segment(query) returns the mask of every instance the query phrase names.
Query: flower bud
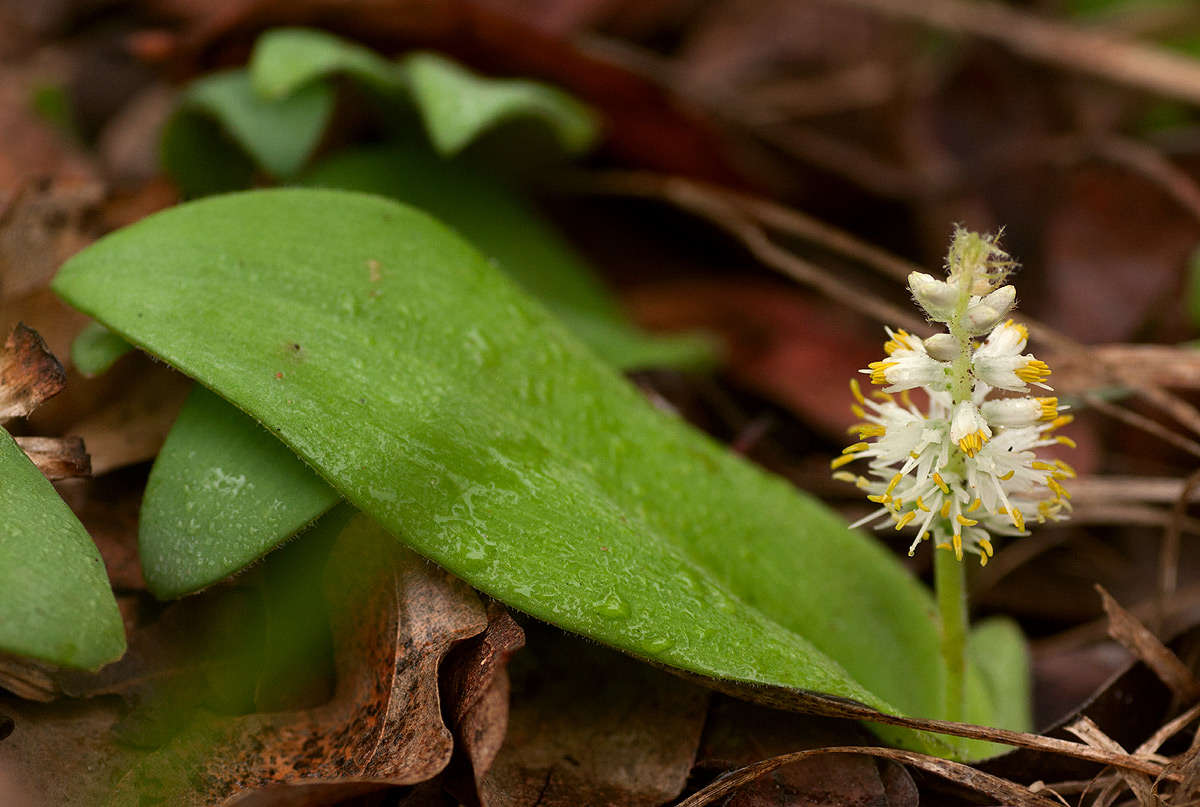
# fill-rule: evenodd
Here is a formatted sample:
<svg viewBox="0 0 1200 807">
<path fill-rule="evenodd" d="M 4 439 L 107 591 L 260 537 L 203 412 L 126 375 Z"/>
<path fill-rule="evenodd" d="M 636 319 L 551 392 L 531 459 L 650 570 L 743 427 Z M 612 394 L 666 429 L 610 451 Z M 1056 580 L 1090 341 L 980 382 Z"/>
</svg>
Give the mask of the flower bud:
<svg viewBox="0 0 1200 807">
<path fill-rule="evenodd" d="M 1008 314 L 1015 302 L 1015 288 L 1011 285 L 1006 285 L 969 304 L 963 323 L 972 335 L 977 335 L 990 331 Z"/>
<path fill-rule="evenodd" d="M 914 271 L 908 275 L 908 285 L 915 299 L 932 319 L 943 322 L 948 321 L 954 310 L 958 297 L 958 290 L 949 283 L 939 280 L 928 274 Z"/>
<path fill-rule="evenodd" d="M 947 333 L 938 333 L 924 340 L 924 346 L 929 356 L 939 361 L 948 362 L 956 358 L 960 352 L 960 347 L 956 339 Z"/>
</svg>

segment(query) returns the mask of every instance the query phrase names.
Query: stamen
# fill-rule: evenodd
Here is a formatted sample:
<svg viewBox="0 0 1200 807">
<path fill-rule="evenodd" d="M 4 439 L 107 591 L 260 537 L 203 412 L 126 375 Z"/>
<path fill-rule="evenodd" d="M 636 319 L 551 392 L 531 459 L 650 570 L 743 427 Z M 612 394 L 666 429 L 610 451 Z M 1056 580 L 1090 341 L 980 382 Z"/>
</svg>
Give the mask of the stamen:
<svg viewBox="0 0 1200 807">
<path fill-rule="evenodd" d="M 966 510 L 965 512 L 973 512 L 979 508 L 982 504 L 981 498 L 977 497 L 972 503 Z"/>
<path fill-rule="evenodd" d="M 891 500 L 891 496 L 885 493 L 866 496 L 868 500 L 881 504 L 888 504 Z"/>
<path fill-rule="evenodd" d="M 962 536 L 957 533 L 953 535 L 953 549 L 957 560 L 961 562 L 963 557 L 962 540 Z"/>
<path fill-rule="evenodd" d="M 1064 498 L 1069 500 L 1071 498 L 1070 494 L 1061 484 L 1058 480 L 1052 477 L 1046 481 L 1046 485 L 1059 497 Z"/>
<path fill-rule="evenodd" d="M 977 542 L 979 546 L 983 549 L 986 556 L 991 557 L 994 553 L 993 547 L 989 540 L 985 538 L 980 538 Z"/>
<path fill-rule="evenodd" d="M 926 513 L 930 512 L 930 508 L 927 507 L 923 501 L 922 497 L 918 496 L 916 500 L 916 508 Z"/>
<path fill-rule="evenodd" d="M 891 479 L 884 492 L 890 495 L 891 494 L 904 476 L 897 472 Z"/>
<path fill-rule="evenodd" d="M 935 482 L 941 490 L 943 494 L 948 495 L 950 491 L 946 483 L 939 473 L 935 472 L 932 475 Z"/>
<path fill-rule="evenodd" d="M 870 371 L 870 379 L 873 384 L 882 385 L 889 383 L 886 376 L 886 371 L 892 367 L 897 366 L 898 362 L 879 361 L 868 364 L 868 368 Z"/>
<path fill-rule="evenodd" d="M 857 442 L 843 449 L 843 454 L 851 454 L 864 451 L 870 448 L 870 444 L 866 442 Z"/>
<path fill-rule="evenodd" d="M 1054 464 L 1069 478 L 1076 478 L 1077 474 L 1073 467 L 1061 459 L 1055 459 Z"/>
<path fill-rule="evenodd" d="M 1074 416 L 1070 414 L 1058 416 L 1046 426 L 1042 428 L 1043 433 L 1049 433 L 1063 426 L 1070 424 L 1074 420 Z"/>
<path fill-rule="evenodd" d="M 1052 421 L 1057 417 L 1058 409 L 1058 401 L 1057 397 L 1040 397 L 1035 399 L 1039 404 L 1041 409 L 1040 420 L 1048 421 Z"/>
<path fill-rule="evenodd" d="M 853 404 L 850 408 L 852 413 L 857 417 L 861 419 L 865 419 L 867 415 L 865 411 L 862 407 L 857 404 Z"/>
<path fill-rule="evenodd" d="M 1011 507 L 1010 516 L 1014 525 L 1018 530 L 1023 531 L 1025 530 L 1023 513 L 1016 507 Z"/>
<path fill-rule="evenodd" d="M 897 518 L 895 528 L 898 532 L 916 517 L 915 511 L 908 511 Z"/>
<path fill-rule="evenodd" d="M 944 502 L 940 511 L 940 516 L 943 518 L 948 518 L 949 516 L 951 506 L 951 502 L 948 500 Z"/>
<path fill-rule="evenodd" d="M 974 526 L 978 524 L 977 520 L 967 518 L 960 513 L 956 516 L 956 520 L 958 524 L 965 526 Z"/>
<path fill-rule="evenodd" d="M 1065 445 L 1073 449 L 1078 447 L 1074 440 L 1068 437 L 1060 435 L 1054 438 L 1055 442 Z"/>
<path fill-rule="evenodd" d="M 1040 382 L 1051 375 L 1051 371 L 1046 363 L 1036 359 L 1031 359 L 1022 367 L 1015 370 L 1014 373 L 1021 381 L 1032 384 Z"/>
<path fill-rule="evenodd" d="M 831 469 L 837 469 L 858 459 L 857 454 L 848 454 L 838 457 L 831 461 L 830 465 Z"/>
<path fill-rule="evenodd" d="M 864 397 L 857 379 L 855 378 L 851 378 L 850 383 L 850 389 L 857 403 L 861 405 L 866 403 L 866 399 Z"/>
<path fill-rule="evenodd" d="M 857 481 L 860 477 L 851 472 L 841 471 L 833 473 L 832 478 L 836 480 L 850 483 L 857 484 Z"/>
</svg>

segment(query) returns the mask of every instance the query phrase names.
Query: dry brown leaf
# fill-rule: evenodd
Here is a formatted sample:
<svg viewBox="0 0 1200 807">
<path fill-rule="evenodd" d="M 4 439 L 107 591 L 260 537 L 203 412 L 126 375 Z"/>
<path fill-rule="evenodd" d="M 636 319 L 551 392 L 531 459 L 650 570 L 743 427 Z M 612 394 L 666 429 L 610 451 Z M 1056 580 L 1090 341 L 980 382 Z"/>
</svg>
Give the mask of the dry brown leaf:
<svg viewBox="0 0 1200 807">
<path fill-rule="evenodd" d="M 514 657 L 509 669 L 513 684 L 507 739 L 480 785 L 481 802 L 487 807 L 572 807 L 583 805 L 619 804 L 628 807 L 659 805 L 677 796 L 684 786 L 699 743 L 709 697 L 707 691 L 682 682 L 640 662 L 548 627 L 527 625 L 529 647 Z"/>
<path fill-rule="evenodd" d="M 479 785 L 494 761 L 506 736 L 511 685 L 507 670 L 508 659 L 525 644 L 524 632 L 501 603 L 493 601 L 488 604 L 488 628 L 483 634 L 466 641 L 447 658 L 441 675 L 444 709 L 457 741 L 456 751 L 447 774 L 448 788 L 465 804 L 480 804 Z"/>
<path fill-rule="evenodd" d="M 0 354 L 0 423 L 13 418 L 26 416 L 44 401 L 60 392 L 66 383 L 66 376 L 63 367 L 49 350 L 39 334 L 22 323 L 18 323 L 8 337 Z"/>
<path fill-rule="evenodd" d="M 331 556 L 325 586 L 332 613 L 338 682 L 331 702 L 306 711 L 198 721 L 164 748 L 149 755 L 116 784 L 113 805 L 136 804 L 152 783 L 173 805 L 294 804 L 285 788 L 297 787 L 296 800 L 311 798 L 314 785 L 326 788 L 325 798 L 390 784 L 413 784 L 431 779 L 445 767 L 451 756 L 452 736 L 441 720 L 437 668 L 453 644 L 486 628 L 485 610 L 470 587 L 403 548 L 377 526 L 360 516 L 340 536 Z"/>
<path fill-rule="evenodd" d="M 45 178 L 23 185 L 0 211 L 0 294 L 10 299 L 16 299 L 45 286 L 63 262 L 92 241 L 96 237 L 95 214 L 104 196 L 104 187 L 94 180 L 68 177 Z"/>
<path fill-rule="evenodd" d="M 52 438 L 48 437 L 18 437 L 14 440 L 39 470 L 52 482 L 71 478 L 88 477 L 91 473 L 90 458 L 81 439 L 77 437 Z"/>
</svg>

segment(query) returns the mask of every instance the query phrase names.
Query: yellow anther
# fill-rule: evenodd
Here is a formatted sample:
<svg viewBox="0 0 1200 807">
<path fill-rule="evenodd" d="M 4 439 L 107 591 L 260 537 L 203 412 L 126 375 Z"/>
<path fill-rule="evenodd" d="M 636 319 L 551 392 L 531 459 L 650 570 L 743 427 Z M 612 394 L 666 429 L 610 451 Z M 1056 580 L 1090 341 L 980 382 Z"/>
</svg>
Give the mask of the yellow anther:
<svg viewBox="0 0 1200 807">
<path fill-rule="evenodd" d="M 1070 494 L 1061 484 L 1057 479 L 1051 478 L 1046 481 L 1046 486 L 1055 493 L 1058 497 L 1067 499 L 1071 498 Z"/>
<path fill-rule="evenodd" d="M 1052 421 L 1045 427 L 1042 429 L 1043 433 L 1049 433 L 1055 430 L 1071 423 L 1074 419 L 1073 415 L 1068 414 L 1059 416 Z"/>
<path fill-rule="evenodd" d="M 950 550 L 952 549 L 951 545 L 947 542 L 943 542 L 936 545 L 936 549 Z"/>
<path fill-rule="evenodd" d="M 908 342 L 909 334 L 903 330 L 899 330 L 893 334 L 891 339 L 884 343 L 884 351 L 890 356 L 897 350 L 903 349 L 913 351 L 912 345 Z"/>
<path fill-rule="evenodd" d="M 857 417 L 861 419 L 866 419 L 866 413 L 864 409 L 857 404 L 853 404 L 850 408 L 853 414 Z"/>
<path fill-rule="evenodd" d="M 876 390 L 872 392 L 872 397 L 883 402 L 894 402 L 894 399 L 892 395 L 881 390 Z"/>
<path fill-rule="evenodd" d="M 962 536 L 957 533 L 953 535 L 953 549 L 957 560 L 961 561 L 963 557 L 962 542 Z"/>
<path fill-rule="evenodd" d="M 1035 461 L 1031 463 L 1031 468 L 1035 470 L 1052 471 L 1056 470 L 1056 466 L 1040 461 Z"/>
<path fill-rule="evenodd" d="M 944 518 L 948 518 L 951 506 L 951 502 L 947 500 L 943 504 L 940 511 L 940 516 Z"/>
<path fill-rule="evenodd" d="M 892 506 L 894 510 L 898 511 L 903 508 L 904 500 L 897 498 L 893 502 Z"/>
<path fill-rule="evenodd" d="M 988 560 L 988 556 L 981 553 L 979 557 L 981 567 L 986 567 Z"/>
<path fill-rule="evenodd" d="M 896 366 L 898 362 L 877 361 L 867 365 L 870 372 L 870 379 L 873 384 L 880 385 L 889 383 L 886 377 L 886 371 L 890 368 Z"/>
<path fill-rule="evenodd" d="M 910 396 L 909 390 L 905 389 L 900 392 L 900 398 L 903 405 L 908 408 L 915 408 Z"/>
<path fill-rule="evenodd" d="M 1022 340 L 1028 341 L 1028 330 L 1023 324 L 1015 323 L 1011 318 L 1004 324 L 1008 327 L 1016 329 L 1020 335 Z"/>
<path fill-rule="evenodd" d="M 939 473 L 935 472 L 932 476 L 935 482 L 942 492 L 944 494 L 949 494 L 949 489 L 946 483 Z"/>
<path fill-rule="evenodd" d="M 899 473 L 896 473 L 889 482 L 884 493 L 891 494 L 902 479 L 903 475 Z"/>
<path fill-rule="evenodd" d="M 1040 397 L 1035 399 L 1040 406 L 1040 420 L 1048 421 L 1052 421 L 1057 417 L 1058 407 L 1058 401 L 1057 397 Z"/>
<path fill-rule="evenodd" d="M 964 526 L 974 526 L 978 524 L 977 520 L 967 518 L 960 513 L 956 517 L 956 521 L 960 524 Z"/>
<path fill-rule="evenodd" d="M 981 507 L 982 503 L 981 499 L 977 497 L 966 510 L 967 513 L 973 512 Z"/>
<path fill-rule="evenodd" d="M 850 389 L 854 397 L 858 404 L 865 404 L 866 400 L 862 392 L 857 378 L 852 378 L 850 381 Z"/>
<path fill-rule="evenodd" d="M 1005 474 L 998 477 L 1001 481 L 1007 481 L 1013 478 L 1015 474 L 1015 468 Z"/>
<path fill-rule="evenodd" d="M 857 484 L 857 481 L 860 477 L 851 472 L 841 471 L 833 473 L 832 478 L 836 480 L 850 483 Z"/>
<path fill-rule="evenodd" d="M 910 451 L 910 455 L 909 453 L 910 458 L 915 459 L 919 459 L 919 455 L 915 452 Z"/>
<path fill-rule="evenodd" d="M 1034 359 L 1029 361 L 1022 367 L 1013 372 L 1022 381 L 1028 383 L 1033 383 L 1040 382 L 1051 375 L 1051 370 L 1045 363 L 1039 360 Z"/>
<path fill-rule="evenodd" d="M 866 442 L 857 442 L 843 449 L 843 454 L 852 454 L 864 451 L 870 448 L 870 444 Z"/>
<path fill-rule="evenodd" d="M 957 442 L 959 447 L 968 457 L 974 457 L 986 442 L 988 438 L 982 430 L 965 436 Z"/>
<path fill-rule="evenodd" d="M 1060 435 L 1054 438 L 1056 442 L 1067 446 L 1073 449 L 1078 447 L 1074 440 L 1068 437 Z"/>
<path fill-rule="evenodd" d="M 1025 524 L 1023 515 L 1019 509 L 1014 506 L 1011 510 L 1010 516 L 1014 525 L 1018 530 L 1023 531 L 1025 530 Z"/>
<path fill-rule="evenodd" d="M 851 434 L 857 433 L 860 438 L 873 437 L 880 437 L 886 435 L 886 427 L 881 424 L 862 422 L 848 427 L 847 432 Z"/>
<path fill-rule="evenodd" d="M 978 540 L 979 546 L 983 549 L 986 556 L 991 557 L 994 553 L 993 547 L 988 539 L 984 538 Z"/>
<path fill-rule="evenodd" d="M 931 539 L 930 533 L 927 529 L 920 534 L 919 539 L 923 541 Z"/>
<path fill-rule="evenodd" d="M 881 504 L 888 504 L 891 500 L 891 496 L 885 493 L 866 496 L 868 500 Z"/>
<path fill-rule="evenodd" d="M 847 454 L 842 456 L 838 457 L 831 461 L 830 465 L 831 469 L 837 469 L 845 465 L 858 459 L 857 454 Z"/>
<path fill-rule="evenodd" d="M 1074 468 L 1064 461 L 1057 458 L 1054 462 L 1055 466 L 1059 468 L 1063 474 L 1064 474 L 1069 478 L 1076 478 L 1077 474 Z"/>
<path fill-rule="evenodd" d="M 855 481 L 855 484 L 859 489 L 866 490 L 870 488 L 870 481 L 866 477 L 859 475 Z"/>
<path fill-rule="evenodd" d="M 909 511 L 900 516 L 896 520 L 896 524 L 895 528 L 898 532 L 916 517 L 916 513 L 913 511 Z"/>
<path fill-rule="evenodd" d="M 922 497 L 917 497 L 916 502 L 916 507 L 920 510 L 924 512 L 930 512 L 930 510 L 926 504 L 923 501 Z"/>
</svg>

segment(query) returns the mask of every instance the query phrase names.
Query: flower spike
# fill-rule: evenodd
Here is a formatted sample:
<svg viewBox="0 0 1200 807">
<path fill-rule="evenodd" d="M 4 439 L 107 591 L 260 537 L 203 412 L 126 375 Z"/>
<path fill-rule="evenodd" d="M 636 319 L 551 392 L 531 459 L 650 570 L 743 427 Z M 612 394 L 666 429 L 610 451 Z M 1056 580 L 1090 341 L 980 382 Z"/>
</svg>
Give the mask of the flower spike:
<svg viewBox="0 0 1200 807">
<path fill-rule="evenodd" d="M 947 263 L 948 277 L 944 280 L 916 271 L 907 280 L 915 300 L 932 321 L 946 324 L 947 330 L 924 339 L 902 330 L 887 329 L 886 357 L 861 371 L 883 390 L 865 397 L 855 379 L 851 384 L 857 421 L 849 430 L 857 439 L 832 464 L 836 470 L 859 460 L 868 463 L 865 474 L 840 471 L 834 476 L 857 486 L 879 507 L 855 525 L 868 524 L 916 529 L 910 556 L 925 539 L 961 558 L 965 552 L 976 555 L 984 565 L 993 554 L 992 536 L 1026 535 L 1027 513 L 1039 523 L 1066 518 L 1071 511 L 1070 495 L 1062 483 L 1075 475 L 1066 462 L 1039 459 L 1036 450 L 1054 445 L 1074 446 L 1070 438 L 1051 433 L 1072 421 L 1056 397 L 1029 395 L 1031 385 L 1046 390 L 1051 368 L 1025 351 L 1029 335 L 1025 326 L 1006 318 L 1017 299 L 1014 287 L 1003 283 L 1016 265 L 999 246 L 997 236 L 980 235 L 961 229 L 955 231 Z M 924 390 L 929 403 L 922 409 L 907 396 L 912 389 Z M 987 334 L 981 344 L 972 338 Z M 901 393 L 899 402 L 888 393 Z"/>
</svg>

